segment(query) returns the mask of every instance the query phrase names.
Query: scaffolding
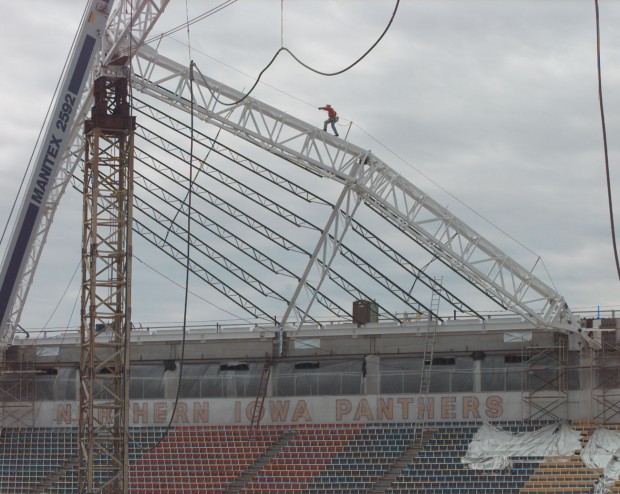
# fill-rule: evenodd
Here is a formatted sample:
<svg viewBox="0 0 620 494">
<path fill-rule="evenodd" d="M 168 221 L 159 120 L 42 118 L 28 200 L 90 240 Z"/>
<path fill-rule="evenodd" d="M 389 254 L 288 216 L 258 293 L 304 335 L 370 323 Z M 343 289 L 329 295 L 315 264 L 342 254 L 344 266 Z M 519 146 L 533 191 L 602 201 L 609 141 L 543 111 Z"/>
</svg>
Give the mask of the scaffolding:
<svg viewBox="0 0 620 494">
<path fill-rule="evenodd" d="M 0 428 L 9 427 L 33 427 L 35 422 L 35 369 L 33 359 L 24 357 L 22 353 L 14 355 L 11 348 L 9 348 L 0 364 Z"/>
<path fill-rule="evenodd" d="M 541 420 L 568 420 L 568 335 L 558 332 L 550 334 L 543 334 L 541 343 L 537 345 L 533 344 L 524 345 L 523 360 L 527 362 L 526 371 L 525 388 L 523 394 L 526 416 L 526 420 L 534 421 Z"/>
<path fill-rule="evenodd" d="M 129 349 L 131 318 L 131 265 L 133 201 L 133 142 L 135 119 L 130 117 L 127 78 L 101 77 L 94 82 L 94 103 L 91 120 L 85 122 L 86 143 L 83 190 L 83 223 L 80 376 L 78 446 L 79 456 L 78 492 L 91 494 L 100 493 L 126 493 L 128 488 L 129 459 L 128 448 Z"/>
<path fill-rule="evenodd" d="M 617 321 L 615 317 L 600 320 L 600 332 L 593 333 L 594 338 L 601 344 L 599 349 L 592 348 L 592 374 L 593 378 L 592 395 L 592 401 L 594 406 L 593 419 L 596 423 L 603 424 L 616 423 L 620 422 L 620 349 L 618 341 Z"/>
</svg>

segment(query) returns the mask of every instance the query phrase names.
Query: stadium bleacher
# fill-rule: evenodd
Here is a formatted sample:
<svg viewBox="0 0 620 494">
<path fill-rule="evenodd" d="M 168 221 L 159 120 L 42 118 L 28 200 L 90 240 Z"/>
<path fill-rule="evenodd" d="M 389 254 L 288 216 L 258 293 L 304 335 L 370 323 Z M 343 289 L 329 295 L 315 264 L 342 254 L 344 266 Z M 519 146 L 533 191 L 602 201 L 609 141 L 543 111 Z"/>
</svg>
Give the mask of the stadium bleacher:
<svg viewBox="0 0 620 494">
<path fill-rule="evenodd" d="M 133 428 L 130 457 L 130 492 L 136 494 L 166 494 L 170 493 L 315 494 L 324 493 L 357 494 L 376 492 L 392 494 L 416 493 L 435 494 L 452 494 L 467 492 L 514 494 L 589 493 L 601 472 L 585 468 L 577 457 L 551 458 L 512 458 L 512 468 L 496 471 L 470 470 L 460 461 L 480 424 L 468 422 L 428 423 L 432 431 L 410 460 L 386 487 L 377 490 L 375 486 L 412 445 L 416 432 L 415 423 L 396 423 L 275 425 L 256 428 L 238 425 L 174 427 L 164 437 L 165 427 Z M 4 428 L 0 434 L 0 493 L 73 493 L 77 486 L 77 431 L 72 428 Z M 512 432 L 532 430 L 544 424 L 532 423 L 502 422 L 497 425 Z M 586 442 L 595 424 L 575 424 Z"/>
</svg>

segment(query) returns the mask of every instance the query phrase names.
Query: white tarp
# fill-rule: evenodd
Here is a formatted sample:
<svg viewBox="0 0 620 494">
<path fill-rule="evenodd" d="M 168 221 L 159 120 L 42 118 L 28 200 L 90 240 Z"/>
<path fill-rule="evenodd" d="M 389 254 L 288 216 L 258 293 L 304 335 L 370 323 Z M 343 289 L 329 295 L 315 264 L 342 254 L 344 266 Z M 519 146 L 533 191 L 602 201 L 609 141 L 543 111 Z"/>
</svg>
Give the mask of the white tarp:
<svg viewBox="0 0 620 494">
<path fill-rule="evenodd" d="M 604 468 L 602 477 L 597 481 L 593 492 L 597 494 L 605 494 L 611 492 L 616 480 L 620 479 L 620 433 L 615 431 L 599 428 L 593 434 L 588 443 L 584 448 L 580 455 L 581 460 L 589 468 Z"/>
<path fill-rule="evenodd" d="M 495 426 L 485 423 L 480 428 L 472 440 L 465 455 L 461 462 L 471 469 L 503 469 L 511 466 L 510 457 L 519 457 L 570 456 L 582 448 L 579 441 L 580 433 L 563 424 L 552 424 L 533 431 L 513 434 Z"/>
<path fill-rule="evenodd" d="M 581 453 L 580 458 L 587 467 L 594 468 L 605 468 L 611 459 L 614 452 L 620 448 L 620 432 L 618 432 L 602 428 L 598 428 L 593 434 Z"/>
</svg>

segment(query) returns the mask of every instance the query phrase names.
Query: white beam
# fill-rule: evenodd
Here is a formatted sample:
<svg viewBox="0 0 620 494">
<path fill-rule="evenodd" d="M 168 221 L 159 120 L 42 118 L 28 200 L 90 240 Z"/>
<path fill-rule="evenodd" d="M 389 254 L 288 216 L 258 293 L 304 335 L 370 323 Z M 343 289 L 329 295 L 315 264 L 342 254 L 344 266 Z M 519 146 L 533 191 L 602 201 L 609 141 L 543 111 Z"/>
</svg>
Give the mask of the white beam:
<svg viewBox="0 0 620 494">
<path fill-rule="evenodd" d="M 244 96 L 241 92 L 200 74 L 194 80 L 195 115 L 314 173 L 346 184 L 356 180 L 356 189 L 365 202 L 408 233 L 419 243 L 484 291 L 490 293 L 512 311 L 539 326 L 574 331 L 579 329 L 563 297 L 532 273 L 533 269 L 525 268 L 378 158 L 355 145 L 321 131 L 316 127 L 251 97 L 232 105 Z M 159 54 L 151 47 L 142 47 L 134 59 L 132 78 L 135 88 L 170 105 L 189 111 L 189 68 Z M 362 169 L 354 174 L 353 165 L 363 159 Z"/>
</svg>

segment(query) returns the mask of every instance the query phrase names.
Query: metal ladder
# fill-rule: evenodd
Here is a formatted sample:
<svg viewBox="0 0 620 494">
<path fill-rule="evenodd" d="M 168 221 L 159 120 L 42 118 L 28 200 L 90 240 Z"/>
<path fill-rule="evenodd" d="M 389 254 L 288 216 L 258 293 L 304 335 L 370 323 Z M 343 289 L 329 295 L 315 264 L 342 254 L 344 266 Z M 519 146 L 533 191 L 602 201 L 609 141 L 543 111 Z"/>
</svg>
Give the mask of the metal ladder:
<svg viewBox="0 0 620 494">
<path fill-rule="evenodd" d="M 272 364 L 272 357 L 267 355 L 263 365 L 263 368 L 258 388 L 252 415 L 251 423 L 251 427 L 258 427 L 263 414 L 264 403 L 266 395 Z"/>
<path fill-rule="evenodd" d="M 431 284 L 433 288 L 424 344 L 424 350 L 419 391 L 418 420 L 416 431 L 416 442 L 420 442 L 428 421 L 428 397 L 430 388 L 434 350 L 438 320 L 433 320 L 432 314 L 438 314 L 439 305 L 441 300 L 440 293 L 442 289 L 442 278 L 434 278 Z"/>
</svg>

